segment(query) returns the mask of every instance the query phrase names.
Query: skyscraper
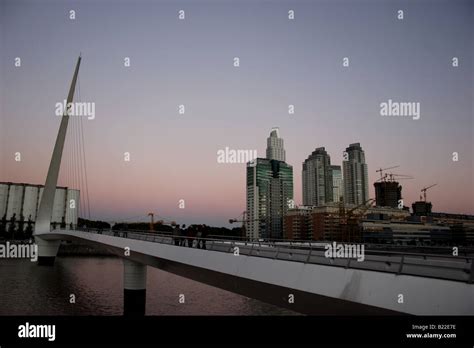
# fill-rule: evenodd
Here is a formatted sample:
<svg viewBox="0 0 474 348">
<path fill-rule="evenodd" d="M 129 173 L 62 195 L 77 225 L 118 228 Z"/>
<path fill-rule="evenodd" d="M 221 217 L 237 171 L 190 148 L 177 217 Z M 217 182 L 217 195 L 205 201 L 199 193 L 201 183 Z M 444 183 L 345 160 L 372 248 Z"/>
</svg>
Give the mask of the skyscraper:
<svg viewBox="0 0 474 348">
<path fill-rule="evenodd" d="M 342 197 L 343 199 L 344 190 L 342 173 L 341 166 L 335 165 L 331 165 L 332 177 L 333 183 L 332 188 L 333 186 L 333 202 L 339 202 Z"/>
<path fill-rule="evenodd" d="M 267 139 L 266 158 L 285 162 L 286 158 L 284 147 L 284 143 L 283 139 L 279 137 L 279 127 L 274 127 L 271 131 L 270 135 Z"/>
<path fill-rule="evenodd" d="M 293 170 L 291 166 L 281 161 L 258 158 L 253 162 L 247 163 L 247 224 L 246 229 L 247 237 L 253 239 L 262 238 L 266 239 L 271 238 L 282 239 L 283 235 L 283 218 L 288 210 L 293 204 Z"/>
<path fill-rule="evenodd" d="M 311 155 L 307 158 L 303 164 L 302 177 L 303 199 L 303 205 L 312 206 L 324 205 L 329 202 L 333 202 L 333 182 L 330 157 L 323 146 L 313 151 Z"/>
<path fill-rule="evenodd" d="M 270 238 L 283 239 L 283 218 L 287 211 L 294 205 L 293 196 L 293 167 L 284 162 L 285 156 L 285 152 L 283 146 L 283 139 L 279 138 L 279 134 L 278 129 L 273 128 L 267 142 L 267 155 L 269 158 L 258 158 L 255 160 L 247 163 L 247 218 L 246 229 L 247 237 L 253 239 L 262 238 L 266 239 Z"/>
<path fill-rule="evenodd" d="M 360 145 L 360 143 L 349 144 L 344 154 L 343 167 L 344 189 L 344 197 L 345 203 L 352 204 L 363 204 L 369 199 L 368 188 L 368 172 L 367 165 L 365 162 L 365 154 Z"/>
</svg>

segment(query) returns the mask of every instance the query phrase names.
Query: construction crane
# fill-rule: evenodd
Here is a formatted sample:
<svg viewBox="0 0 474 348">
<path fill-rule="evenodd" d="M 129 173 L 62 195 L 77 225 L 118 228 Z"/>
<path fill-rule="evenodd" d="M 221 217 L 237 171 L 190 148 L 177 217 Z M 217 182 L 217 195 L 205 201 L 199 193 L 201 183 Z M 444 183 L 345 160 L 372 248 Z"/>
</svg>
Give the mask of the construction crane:
<svg viewBox="0 0 474 348">
<path fill-rule="evenodd" d="M 389 178 L 388 179 L 387 181 L 393 181 L 397 180 L 413 179 L 415 178 L 409 175 L 399 174 L 393 173 L 389 173 L 384 175 Z"/>
<path fill-rule="evenodd" d="M 154 222 L 155 224 L 154 218 L 155 214 L 153 213 L 148 213 L 148 217 L 149 215 L 151 217 L 150 226 L 150 232 L 153 232 L 154 230 Z M 175 226 L 176 224 L 176 222 L 174 221 L 170 221 L 158 220 L 157 223 L 162 225 L 165 224 L 170 224 L 171 226 Z"/>
<path fill-rule="evenodd" d="M 386 168 L 380 168 L 376 170 L 376 172 L 380 172 L 380 179 L 378 180 L 384 180 L 385 176 L 384 178 L 383 171 L 384 171 L 400 167 L 400 165 L 395 165 L 397 166 L 394 166 Z"/>
<path fill-rule="evenodd" d="M 357 210 L 362 208 L 365 211 L 372 206 L 373 202 L 375 202 L 375 199 L 373 198 L 368 199 L 370 200 L 365 201 L 365 202 L 358 205 L 356 207 L 352 208 L 345 213 L 349 215 L 351 214 Z"/>
<path fill-rule="evenodd" d="M 229 223 L 232 224 L 238 222 L 242 222 L 241 232 L 241 236 L 242 238 L 246 236 L 246 233 L 245 224 L 247 221 L 247 212 L 245 211 L 238 217 L 242 216 L 242 218 L 241 220 L 237 219 L 229 219 Z"/>
<path fill-rule="evenodd" d="M 388 174 L 387 176 L 386 172 L 385 174 L 375 181 L 378 182 L 383 182 L 387 181 Z"/>
<path fill-rule="evenodd" d="M 360 230 L 358 225 L 361 219 L 368 209 L 372 206 L 375 201 L 376 200 L 372 198 L 362 203 L 351 209 L 346 211 L 343 221 L 343 225 L 341 226 L 343 230 L 343 237 L 347 242 L 356 241 L 360 241 Z"/>
<path fill-rule="evenodd" d="M 241 230 L 242 234 L 241 237 L 244 238 L 246 237 L 246 232 L 245 223 L 254 222 L 254 221 L 258 221 L 260 222 L 265 220 L 263 218 L 259 219 L 248 219 L 247 212 L 245 211 L 238 217 L 240 218 L 241 215 L 242 219 L 233 219 L 229 219 L 229 223 L 231 224 L 239 222 L 243 223 L 242 224 Z"/>
<path fill-rule="evenodd" d="M 151 218 L 150 227 L 150 231 L 154 231 L 154 213 L 150 213 L 152 212 L 148 213 L 148 216 L 152 217 Z"/>
<path fill-rule="evenodd" d="M 421 192 L 423 193 L 424 202 L 426 202 L 426 191 L 431 188 L 437 185 L 438 184 L 432 184 L 432 185 L 425 187 L 422 189 L 421 188 Z M 420 195 L 420 199 L 421 201 L 421 197 Z"/>
</svg>

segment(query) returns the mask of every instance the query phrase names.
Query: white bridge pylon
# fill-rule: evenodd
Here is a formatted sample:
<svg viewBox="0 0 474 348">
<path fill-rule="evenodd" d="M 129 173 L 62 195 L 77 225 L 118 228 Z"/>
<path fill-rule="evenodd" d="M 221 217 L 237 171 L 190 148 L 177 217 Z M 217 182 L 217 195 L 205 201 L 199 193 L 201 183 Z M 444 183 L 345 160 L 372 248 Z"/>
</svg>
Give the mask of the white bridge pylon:
<svg viewBox="0 0 474 348">
<path fill-rule="evenodd" d="M 69 119 L 68 109 L 66 108 L 62 117 L 50 163 L 44 188 L 40 203 L 34 231 L 35 241 L 38 246 L 38 265 L 53 265 L 59 248 L 60 241 L 47 240 L 40 235 L 50 233 L 54 200 L 62 157 Z M 67 105 L 73 101 L 78 73 L 81 61 L 81 56 L 79 56 L 76 65 L 73 77 L 67 99 Z"/>
</svg>

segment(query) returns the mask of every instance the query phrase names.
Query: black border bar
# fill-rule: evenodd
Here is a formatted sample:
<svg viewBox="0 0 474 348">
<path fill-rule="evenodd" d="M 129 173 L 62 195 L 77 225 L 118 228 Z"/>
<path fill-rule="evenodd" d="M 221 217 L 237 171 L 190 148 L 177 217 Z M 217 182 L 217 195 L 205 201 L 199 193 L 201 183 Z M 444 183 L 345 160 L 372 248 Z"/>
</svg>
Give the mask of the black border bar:
<svg viewBox="0 0 474 348">
<path fill-rule="evenodd" d="M 37 346 L 64 344 L 191 344 L 289 344 L 400 344 L 433 346 L 438 344 L 451 346 L 460 344 L 471 347 L 474 343 L 474 316 L 432 316 L 428 317 L 410 316 L 297 316 L 154 316 L 140 318 L 116 317 L 73 317 L 33 316 L 27 317 L 5 316 L 0 318 L 0 347 L 7 348 L 11 345 L 26 345 L 33 344 Z M 38 325 L 55 325 L 55 342 L 49 342 L 47 338 L 18 338 L 19 326 L 28 323 Z M 407 334 L 456 334 L 456 338 L 407 338 Z M 426 325 L 425 331 L 418 328 Z"/>
</svg>

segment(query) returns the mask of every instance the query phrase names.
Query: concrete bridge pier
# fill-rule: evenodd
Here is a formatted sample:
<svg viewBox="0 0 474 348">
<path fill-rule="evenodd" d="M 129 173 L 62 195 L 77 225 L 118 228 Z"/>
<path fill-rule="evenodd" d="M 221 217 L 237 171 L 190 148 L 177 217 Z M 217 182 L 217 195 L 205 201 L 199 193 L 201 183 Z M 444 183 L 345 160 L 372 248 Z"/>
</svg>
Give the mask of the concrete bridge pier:
<svg viewBox="0 0 474 348">
<path fill-rule="evenodd" d="M 147 266 L 127 259 L 123 259 L 124 271 L 124 277 L 123 281 L 124 287 L 124 316 L 144 316 L 146 307 L 146 288 Z"/>
<path fill-rule="evenodd" d="M 38 265 L 45 266 L 53 266 L 55 261 L 56 256 L 60 245 L 60 240 L 55 240 L 51 241 L 45 240 L 39 236 L 35 236 L 35 242 L 38 246 Z"/>
</svg>

